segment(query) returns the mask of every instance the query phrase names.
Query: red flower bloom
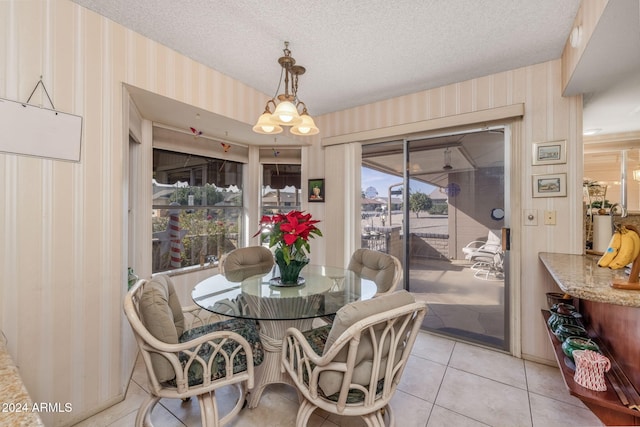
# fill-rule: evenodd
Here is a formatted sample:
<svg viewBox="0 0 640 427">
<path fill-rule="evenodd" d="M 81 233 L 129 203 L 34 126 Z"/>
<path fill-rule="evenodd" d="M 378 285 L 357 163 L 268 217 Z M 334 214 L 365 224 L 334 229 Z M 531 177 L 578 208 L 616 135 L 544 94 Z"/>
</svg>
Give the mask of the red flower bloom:
<svg viewBox="0 0 640 427">
<path fill-rule="evenodd" d="M 308 240 L 317 236 L 322 236 L 321 231 L 314 225 L 320 222 L 319 220 L 312 220 L 311 214 L 303 214 L 302 212 L 293 210 L 285 214 L 276 214 L 272 216 L 263 216 L 260 222 L 260 229 L 254 236 L 264 233 L 270 236 L 269 247 L 277 246 L 281 250 L 287 263 L 292 259 L 296 259 L 300 260 L 305 259 L 310 250 L 310 246 Z"/>
</svg>

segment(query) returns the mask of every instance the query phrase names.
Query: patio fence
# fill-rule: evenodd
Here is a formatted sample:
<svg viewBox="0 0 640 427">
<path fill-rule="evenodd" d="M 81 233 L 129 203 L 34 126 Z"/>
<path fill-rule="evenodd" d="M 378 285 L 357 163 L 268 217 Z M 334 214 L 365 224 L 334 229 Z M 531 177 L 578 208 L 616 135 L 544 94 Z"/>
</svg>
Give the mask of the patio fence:
<svg viewBox="0 0 640 427">
<path fill-rule="evenodd" d="M 433 259 L 450 259 L 449 248 L 449 234 L 423 233 L 410 233 L 410 239 L 411 257 L 419 257 Z"/>
<path fill-rule="evenodd" d="M 393 226 L 389 227 L 377 226 L 365 226 L 361 236 L 361 247 L 387 253 L 397 257 L 401 259 L 402 255 L 402 245 L 401 226 Z"/>
<path fill-rule="evenodd" d="M 400 258 L 403 250 L 401 230 L 400 226 L 389 227 L 373 226 L 366 226 L 361 236 L 361 247 L 386 253 L 388 253 Z M 410 256 L 415 257 L 420 257 L 432 259 L 449 259 L 449 234 L 427 233 L 410 233 Z"/>
</svg>

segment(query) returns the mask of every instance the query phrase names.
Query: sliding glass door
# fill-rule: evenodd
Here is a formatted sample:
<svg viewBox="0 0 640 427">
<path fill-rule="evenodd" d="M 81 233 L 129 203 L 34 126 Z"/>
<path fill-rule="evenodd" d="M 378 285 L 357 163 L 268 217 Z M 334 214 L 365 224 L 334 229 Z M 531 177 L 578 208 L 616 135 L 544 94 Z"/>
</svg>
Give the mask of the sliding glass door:
<svg viewBox="0 0 640 427">
<path fill-rule="evenodd" d="M 396 255 L 403 261 L 405 270 L 405 287 L 419 298 L 426 300 L 430 308 L 422 327 L 428 330 L 501 349 L 508 349 L 508 267 L 508 252 L 502 247 L 503 229 L 507 229 L 505 195 L 505 144 L 503 128 L 427 138 L 413 139 L 363 146 L 363 182 L 362 237 L 363 246 L 375 248 L 376 242 L 383 241 L 379 249 Z"/>
</svg>

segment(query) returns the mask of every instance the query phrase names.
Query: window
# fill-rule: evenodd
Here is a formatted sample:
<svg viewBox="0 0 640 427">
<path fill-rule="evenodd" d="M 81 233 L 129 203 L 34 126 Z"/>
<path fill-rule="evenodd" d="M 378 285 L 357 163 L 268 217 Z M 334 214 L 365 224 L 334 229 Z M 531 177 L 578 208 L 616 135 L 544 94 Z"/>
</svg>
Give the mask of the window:
<svg viewBox="0 0 640 427">
<path fill-rule="evenodd" d="M 271 215 L 279 213 L 286 213 L 293 210 L 301 210 L 301 164 L 291 164 L 271 163 L 269 164 L 263 164 L 262 191 L 261 199 L 262 215 Z M 268 245 L 268 238 L 264 236 L 262 243 Z"/>
<path fill-rule="evenodd" d="M 242 164 L 227 160 L 158 149 L 154 149 L 153 154 L 152 267 L 153 273 L 216 262 L 222 254 L 238 247 L 238 238 L 242 229 Z"/>
<path fill-rule="evenodd" d="M 263 215 L 271 215 L 277 213 L 285 213 L 292 210 L 300 210 L 301 206 L 301 166 L 298 164 L 263 164 L 263 182 L 261 202 Z"/>
</svg>

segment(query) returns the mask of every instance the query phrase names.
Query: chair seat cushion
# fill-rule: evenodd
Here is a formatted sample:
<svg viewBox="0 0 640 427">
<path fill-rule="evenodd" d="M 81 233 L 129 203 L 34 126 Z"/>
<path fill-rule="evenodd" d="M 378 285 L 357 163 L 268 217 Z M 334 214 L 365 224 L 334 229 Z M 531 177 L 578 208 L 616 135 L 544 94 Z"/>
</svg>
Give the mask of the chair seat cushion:
<svg viewBox="0 0 640 427">
<path fill-rule="evenodd" d="M 316 354 L 321 355 L 323 354 L 325 345 L 332 325 L 329 324 L 303 332 L 305 338 L 312 348 Z"/>
<path fill-rule="evenodd" d="M 325 345 L 332 325 L 326 325 L 321 327 L 309 330 L 310 331 L 302 332 L 305 338 L 316 354 L 320 355 L 323 354 Z M 350 404 L 361 402 L 364 400 L 364 393 L 360 390 L 350 388 L 347 399 L 347 403 Z M 337 402 L 340 394 L 338 391 L 327 397 L 321 388 L 318 389 L 319 394 L 324 398 L 331 401 Z M 376 393 L 381 393 L 384 385 L 384 378 L 378 381 L 376 388 Z M 308 375 L 304 375 L 304 381 L 308 384 Z"/>
<path fill-rule="evenodd" d="M 258 366 L 262 363 L 264 355 L 262 344 L 260 340 L 257 325 L 255 321 L 243 319 L 231 319 L 225 321 L 204 325 L 185 331 L 179 338 L 180 343 L 186 342 L 210 333 L 217 331 L 231 331 L 237 333 L 247 340 L 252 349 L 254 366 Z M 190 387 L 203 383 L 203 371 L 202 366 L 195 361 L 191 366 L 188 373 L 188 383 Z M 212 381 L 221 378 L 226 375 L 225 357 L 218 353 L 212 365 Z M 245 351 L 241 351 L 239 355 L 233 359 L 233 373 L 238 373 L 247 370 L 247 361 Z M 214 349 L 208 343 L 204 343 L 198 353 L 198 355 L 208 362 Z M 229 341 L 223 345 L 223 350 L 230 356 L 238 345 L 235 341 Z M 183 353 L 179 356 L 184 367 L 190 358 L 187 354 Z M 175 385 L 175 378 L 168 383 Z"/>
</svg>

